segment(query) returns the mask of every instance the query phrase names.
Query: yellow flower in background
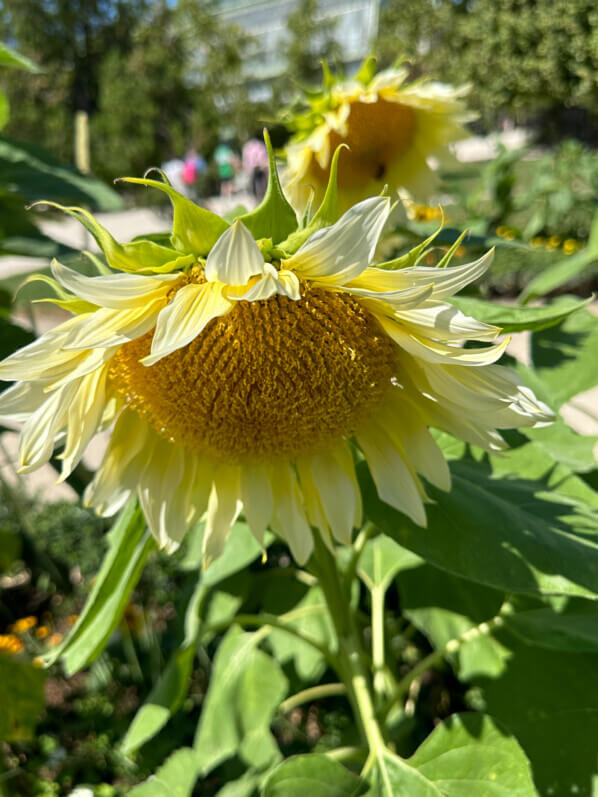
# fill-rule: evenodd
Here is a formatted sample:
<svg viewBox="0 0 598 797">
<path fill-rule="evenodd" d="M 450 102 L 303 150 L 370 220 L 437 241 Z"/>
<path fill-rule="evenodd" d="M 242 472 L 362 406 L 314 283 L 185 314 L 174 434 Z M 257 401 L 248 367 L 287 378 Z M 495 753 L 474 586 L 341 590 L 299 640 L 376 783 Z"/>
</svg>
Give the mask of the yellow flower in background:
<svg viewBox="0 0 598 797">
<path fill-rule="evenodd" d="M 104 251 L 111 272 L 91 278 L 53 262 L 59 304 L 73 311 L 73 316 L 0 364 L 0 378 L 19 381 L 0 397 L 1 418 L 23 423 L 20 442 L 21 471 L 33 471 L 48 461 L 57 443 L 62 444 L 63 479 L 70 474 L 96 432 L 111 428 L 108 451 L 84 498 L 103 515 L 113 515 L 134 495 L 139 499 L 152 532 L 162 547 L 173 551 L 191 525 L 205 514 L 204 550 L 207 562 L 218 554 L 241 511 L 259 542 L 268 526 L 287 541 L 297 562 L 305 562 L 313 548 L 311 525 L 319 528 L 326 539 L 348 543 L 361 521 L 361 497 L 355 473 L 353 445 L 358 447 L 367 461 L 381 498 L 424 526 L 426 494 L 420 475 L 443 490 L 450 490 L 449 469 L 428 428 L 437 427 L 493 452 L 506 446 L 497 430 L 552 420 L 552 413 L 508 369 L 495 365 L 508 341 L 478 348 L 462 349 L 462 340 L 493 341 L 501 330 L 464 315 L 445 300 L 486 272 L 493 254 L 457 267 L 447 266 L 453 251 L 442 257 L 442 269 L 418 266 L 434 236 L 398 260 L 376 267 L 372 258 L 391 209 L 390 199 L 376 196 L 359 203 L 338 218 L 333 180 L 320 209 L 304 228 L 299 226 L 271 168 L 271 185 L 262 206 L 229 224 L 154 180 L 130 180 L 166 191 L 175 205 L 171 244 L 143 241 L 120 245 L 83 209 L 66 208 L 92 231 Z"/>
<path fill-rule="evenodd" d="M 24 650 L 24 644 L 18 637 L 13 634 L 0 634 L 0 653 L 6 653 L 12 655 L 20 653 Z"/>
<path fill-rule="evenodd" d="M 426 201 L 435 190 L 437 182 L 430 160 L 451 161 L 448 145 L 469 135 L 462 124 L 472 118 L 462 98 L 467 90 L 428 80 L 409 81 L 406 67 L 385 70 L 375 75 L 375 60 L 368 57 L 353 80 L 335 81 L 326 70 L 323 91 L 305 97 L 309 111 L 285 117 L 286 124 L 295 132 L 286 149 L 287 167 L 284 177 L 285 188 L 296 208 L 304 209 L 313 188 L 316 203 L 322 199 L 328 182 L 333 154 L 341 143 L 350 148 L 343 152 L 339 177 L 339 194 L 341 209 L 347 209 L 364 198 L 377 194 L 387 185 L 393 192 L 403 186 L 419 201 Z"/>
<path fill-rule="evenodd" d="M 34 616 L 28 616 L 19 619 L 14 622 L 10 627 L 10 631 L 16 634 L 21 634 L 25 633 L 34 627 L 37 623 L 37 618 Z"/>
</svg>

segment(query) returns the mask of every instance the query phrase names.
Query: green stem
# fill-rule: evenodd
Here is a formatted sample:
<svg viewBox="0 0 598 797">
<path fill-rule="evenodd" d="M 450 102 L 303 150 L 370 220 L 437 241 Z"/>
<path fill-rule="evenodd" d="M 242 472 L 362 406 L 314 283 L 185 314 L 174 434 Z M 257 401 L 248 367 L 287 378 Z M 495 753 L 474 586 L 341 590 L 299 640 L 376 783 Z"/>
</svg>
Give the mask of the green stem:
<svg viewBox="0 0 598 797">
<path fill-rule="evenodd" d="M 347 566 L 344 578 L 345 585 L 350 589 L 351 585 L 354 580 L 360 558 L 366 543 L 376 530 L 375 524 L 368 521 L 359 533 L 353 545 L 352 554 Z"/>
<path fill-rule="evenodd" d="M 479 637 L 488 635 L 494 630 L 504 625 L 504 617 L 512 612 L 512 606 L 509 601 L 505 601 L 496 616 L 473 627 L 457 637 L 450 640 L 442 647 L 434 651 L 425 657 L 402 679 L 398 683 L 395 691 L 383 710 L 383 716 L 387 716 L 392 707 L 406 695 L 412 683 L 427 671 L 439 665 L 445 657 L 458 651 L 463 644 Z"/>
<path fill-rule="evenodd" d="M 331 666 L 335 666 L 336 661 L 330 650 L 324 645 L 309 636 L 286 624 L 292 619 L 290 611 L 287 615 L 279 616 L 267 613 L 263 613 L 258 615 L 248 614 L 239 614 L 229 620 L 207 626 L 203 631 L 204 634 L 213 633 L 217 633 L 229 627 L 234 624 L 251 627 L 260 627 L 267 626 L 281 630 L 290 634 L 316 649 L 322 654 Z M 287 618 L 285 623 L 283 617 Z"/>
<path fill-rule="evenodd" d="M 384 606 L 385 590 L 375 586 L 371 591 L 372 617 L 372 659 L 374 675 L 373 683 L 375 693 L 379 695 L 385 693 L 385 653 L 384 638 L 385 634 L 384 623 Z"/>
<path fill-rule="evenodd" d="M 372 755 L 377 759 L 382 756 L 384 748 L 384 737 L 375 713 L 369 676 L 364 663 L 364 654 L 362 642 L 354 621 L 350 606 L 349 594 L 343 587 L 336 564 L 336 560 L 322 541 L 318 533 L 314 531 L 315 548 L 311 561 L 312 568 L 319 581 L 338 638 L 337 671 L 346 688 L 362 733 Z"/>
<path fill-rule="evenodd" d="M 280 709 L 282 713 L 288 713 L 298 706 L 308 702 L 313 701 L 332 696 L 346 695 L 347 691 L 345 685 L 341 683 L 328 683 L 319 685 L 305 689 L 288 698 L 280 704 Z"/>
</svg>

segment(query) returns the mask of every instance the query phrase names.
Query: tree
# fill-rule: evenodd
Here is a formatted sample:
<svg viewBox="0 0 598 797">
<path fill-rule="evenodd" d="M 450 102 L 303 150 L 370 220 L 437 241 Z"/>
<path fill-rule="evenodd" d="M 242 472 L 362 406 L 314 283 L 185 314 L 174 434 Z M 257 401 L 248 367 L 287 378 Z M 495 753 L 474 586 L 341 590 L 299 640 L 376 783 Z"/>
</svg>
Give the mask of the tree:
<svg viewBox="0 0 598 797">
<path fill-rule="evenodd" d="M 8 89 L 14 108 L 10 130 L 25 138 L 38 141 L 42 138 L 44 143 L 63 157 L 71 157 L 73 112 L 80 110 L 93 114 L 97 109 L 100 71 L 106 52 L 115 49 L 123 52 L 130 49 L 132 31 L 148 5 L 148 0 L 4 0 L 3 31 L 18 43 L 20 51 L 32 58 L 40 66 L 40 73 L 30 81 L 17 76 Z"/>
<path fill-rule="evenodd" d="M 288 86 L 288 79 L 308 85 L 321 82 L 321 61 L 325 60 L 331 64 L 342 61 L 342 49 L 334 35 L 336 22 L 321 15 L 318 0 L 299 0 L 297 7 L 289 16 L 287 22 L 288 35 L 285 44 L 287 70 L 287 90 L 292 87 Z"/>
</svg>

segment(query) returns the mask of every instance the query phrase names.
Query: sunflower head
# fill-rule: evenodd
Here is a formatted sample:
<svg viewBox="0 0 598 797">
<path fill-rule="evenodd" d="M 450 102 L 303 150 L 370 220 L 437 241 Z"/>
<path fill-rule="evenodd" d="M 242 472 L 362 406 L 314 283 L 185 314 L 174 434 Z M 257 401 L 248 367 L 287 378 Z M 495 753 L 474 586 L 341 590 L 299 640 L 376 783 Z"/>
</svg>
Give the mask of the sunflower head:
<svg viewBox="0 0 598 797">
<path fill-rule="evenodd" d="M 359 451 L 367 461 L 382 499 L 424 526 L 427 497 L 423 478 L 442 489 L 451 488 L 448 467 L 428 428 L 438 427 L 492 451 L 505 446 L 496 429 L 546 422 L 552 415 L 508 370 L 494 365 L 507 342 L 471 349 L 461 348 L 462 340 L 494 341 L 500 330 L 462 314 L 444 300 L 485 272 L 493 253 L 472 263 L 450 268 L 450 250 L 437 269 L 419 266 L 434 236 L 394 261 L 373 265 L 377 242 L 391 210 L 390 198 L 373 195 L 339 216 L 337 175 L 340 147 L 332 158 L 330 178 L 317 212 L 308 211 L 300 222 L 281 190 L 268 137 L 270 183 L 261 206 L 230 221 L 198 207 L 161 180 L 127 178 L 168 194 L 174 206 L 171 236 L 120 244 L 83 208 L 63 208 L 91 231 L 106 257 L 99 276 L 87 277 L 54 261 L 51 283 L 70 318 L 0 364 L 0 378 L 17 381 L 0 398 L 0 418 L 23 424 L 19 454 L 22 472 L 40 468 L 59 445 L 63 479 L 73 470 L 96 432 L 110 430 L 109 448 L 84 498 L 102 514 L 110 515 L 136 496 L 158 542 L 171 551 L 192 523 L 205 516 L 205 560 L 216 556 L 241 511 L 259 541 L 269 526 L 286 540 L 301 563 L 312 553 L 314 525 L 328 541 L 348 542 L 361 520 L 361 499 L 353 460 Z"/>
<path fill-rule="evenodd" d="M 471 118 L 462 99 L 467 87 L 458 89 L 428 80 L 408 81 L 408 68 L 402 65 L 376 73 L 376 59 L 368 57 L 352 80 L 334 79 L 325 64 L 323 88 L 305 94 L 303 107 L 299 111 L 287 110 L 281 118 L 294 133 L 286 150 L 288 166 L 284 176 L 285 186 L 296 207 L 304 207 L 312 191 L 318 201 L 322 197 L 328 182 L 333 155 L 340 143 L 346 145 L 339 177 L 339 193 L 342 209 L 346 209 L 357 202 L 381 191 L 386 184 L 393 190 L 405 188 L 419 200 L 427 200 L 437 184 L 428 159 L 447 159 L 449 144 L 467 136 L 463 123 Z"/>
</svg>

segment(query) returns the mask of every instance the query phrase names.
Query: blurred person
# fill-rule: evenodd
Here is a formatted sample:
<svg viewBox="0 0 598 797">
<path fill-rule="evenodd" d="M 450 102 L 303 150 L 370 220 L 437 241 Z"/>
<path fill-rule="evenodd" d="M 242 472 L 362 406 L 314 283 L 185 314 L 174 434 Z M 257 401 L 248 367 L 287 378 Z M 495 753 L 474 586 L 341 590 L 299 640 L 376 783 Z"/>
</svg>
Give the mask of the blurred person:
<svg viewBox="0 0 598 797">
<path fill-rule="evenodd" d="M 200 175 L 207 171 L 207 163 L 201 154 L 200 155 L 194 147 L 188 150 L 185 158 L 182 176 L 183 182 L 189 187 L 193 189 Z"/>
<path fill-rule="evenodd" d="M 242 161 L 243 169 L 249 177 L 251 193 L 258 202 L 263 198 L 266 190 L 268 175 L 268 157 L 266 148 L 263 141 L 254 136 L 249 140 L 245 144 L 242 151 Z"/>
<path fill-rule="evenodd" d="M 219 143 L 214 152 L 213 157 L 218 169 L 218 174 L 220 182 L 220 192 L 221 196 L 231 196 L 234 190 L 234 180 L 236 172 L 236 164 L 238 164 L 238 158 L 231 147 L 225 142 Z"/>
<path fill-rule="evenodd" d="M 185 163 L 181 158 L 173 158 L 162 163 L 161 168 L 162 171 L 166 176 L 172 187 L 180 193 L 187 195 L 188 192 L 186 184 L 183 178 L 183 174 Z"/>
</svg>

